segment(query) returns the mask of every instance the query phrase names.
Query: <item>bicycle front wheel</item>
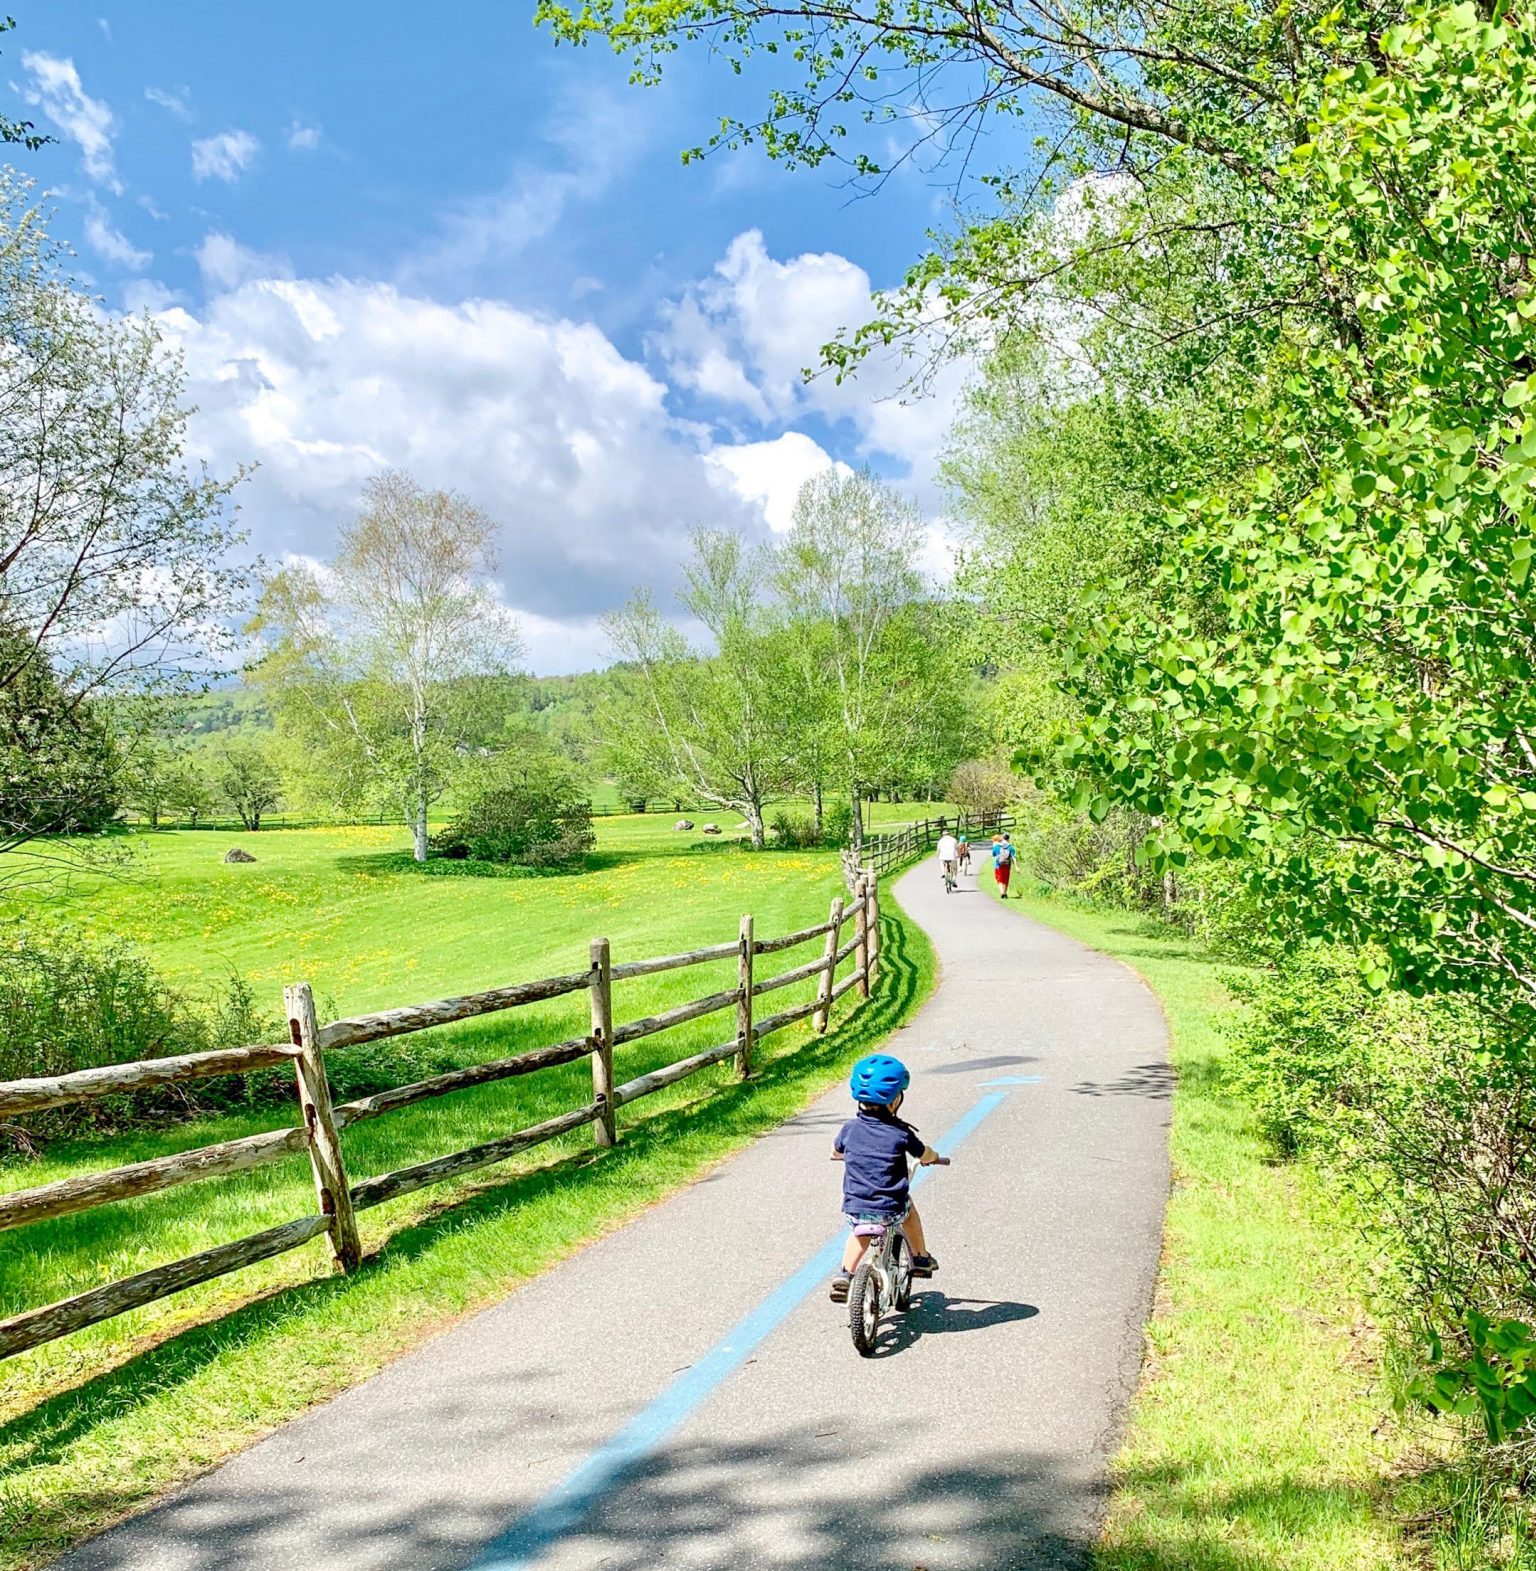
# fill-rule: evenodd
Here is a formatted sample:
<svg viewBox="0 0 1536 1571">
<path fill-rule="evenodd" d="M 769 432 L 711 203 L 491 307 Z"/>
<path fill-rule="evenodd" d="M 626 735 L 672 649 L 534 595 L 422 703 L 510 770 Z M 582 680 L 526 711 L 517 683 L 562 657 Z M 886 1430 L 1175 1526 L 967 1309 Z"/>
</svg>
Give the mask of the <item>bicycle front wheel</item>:
<svg viewBox="0 0 1536 1571">
<path fill-rule="evenodd" d="M 912 1278 L 912 1252 L 904 1235 L 899 1235 L 895 1245 L 892 1264 L 893 1294 L 893 1307 L 900 1312 L 904 1312 L 910 1307 Z"/>
<path fill-rule="evenodd" d="M 854 1346 L 861 1356 L 868 1357 L 873 1354 L 878 1333 L 881 1307 L 880 1302 L 880 1283 L 878 1274 L 872 1267 L 872 1260 L 867 1257 L 855 1273 L 849 1290 L 848 1301 L 850 1330 Z"/>
</svg>

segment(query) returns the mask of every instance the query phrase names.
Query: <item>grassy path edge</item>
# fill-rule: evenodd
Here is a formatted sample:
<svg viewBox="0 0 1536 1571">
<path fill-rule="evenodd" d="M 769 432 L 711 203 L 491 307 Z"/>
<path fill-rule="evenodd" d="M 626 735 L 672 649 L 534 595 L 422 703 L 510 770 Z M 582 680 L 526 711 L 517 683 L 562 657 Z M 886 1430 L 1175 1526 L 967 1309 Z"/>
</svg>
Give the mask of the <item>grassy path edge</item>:
<svg viewBox="0 0 1536 1571">
<path fill-rule="evenodd" d="M 1389 1479 L 1405 1445 L 1380 1383 L 1378 1339 L 1359 1299 L 1360 1265 L 1355 1237 L 1314 1173 L 1270 1160 L 1246 1110 L 1223 1085 L 1220 1016 L 1233 1005 L 1220 984 L 1223 967 L 1173 931 L 1123 913 L 1093 911 L 1026 896 L 1014 909 L 1128 965 L 1150 987 L 1164 1008 L 1176 1078 L 1171 1133 L 1173 1172 L 1157 1293 L 1138 1387 L 1112 1469 L 1112 1496 L 1095 1571 L 1394 1571 L 1421 1563 L 1392 1520 Z"/>
<path fill-rule="evenodd" d="M 32 1571 L 245 1448 L 318 1403 L 336 1396 L 692 1182 L 811 1103 L 859 1057 L 905 1026 L 936 986 L 936 958 L 925 935 L 888 894 L 882 908 L 882 975 L 871 1002 L 818 1039 L 802 1027 L 786 1032 L 759 1056 L 759 1073 L 746 1086 L 729 1081 L 729 1068 L 683 1083 L 650 1101 L 643 1116 L 622 1126 L 620 1145 L 611 1152 L 588 1151 L 452 1188 L 441 1204 L 397 1229 L 357 1276 L 302 1279 L 107 1364 L 84 1353 L 40 1390 L 6 1389 L 3 1376 L 23 1362 L 0 1367 L 0 1571 Z"/>
</svg>

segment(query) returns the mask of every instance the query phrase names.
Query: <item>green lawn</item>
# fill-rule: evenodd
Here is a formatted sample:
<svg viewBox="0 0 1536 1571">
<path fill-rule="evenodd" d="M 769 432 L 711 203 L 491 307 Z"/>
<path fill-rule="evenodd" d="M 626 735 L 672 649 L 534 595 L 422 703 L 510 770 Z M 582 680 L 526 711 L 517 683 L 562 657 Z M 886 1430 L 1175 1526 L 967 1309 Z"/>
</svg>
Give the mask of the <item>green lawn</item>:
<svg viewBox="0 0 1536 1571">
<path fill-rule="evenodd" d="M 1026 897 L 1014 907 L 1132 965 L 1156 991 L 1170 1022 L 1178 1080 L 1172 1131 L 1173 1179 L 1155 1316 L 1149 1327 L 1142 1383 L 1114 1469 L 1115 1493 L 1097 1571 L 1390 1571 L 1425 1563 L 1402 1541 L 1388 1483 L 1409 1444 L 1393 1418 L 1379 1369 L 1379 1341 L 1359 1299 L 1364 1276 L 1358 1241 L 1314 1173 L 1271 1161 L 1245 1109 L 1224 1087 L 1219 1016 L 1230 1007 L 1216 962 L 1169 929 L 1125 914 L 1094 912 Z"/>
<path fill-rule="evenodd" d="M 578 1133 L 499 1167 L 364 1213 L 365 1269 L 347 1280 L 329 1275 L 324 1240 L 0 1364 L 0 1571 L 32 1566 L 388 1361 L 456 1316 L 486 1303 L 795 1112 L 901 1021 L 932 987 L 934 966 L 927 940 L 886 900 L 885 970 L 872 1005 L 854 1015 L 848 999 L 825 1039 L 797 1026 L 763 1043 L 756 1080 L 741 1086 L 724 1064 L 622 1111 L 619 1148 L 599 1155 Z M 840 883 L 835 854 L 748 851 L 674 831 L 651 815 L 603 821 L 597 871 L 561 877 L 474 877 L 450 867 L 425 873 L 401 861 L 399 830 L 281 831 L 237 838 L 258 856 L 255 865 L 223 865 L 222 851 L 238 837 L 185 832 L 145 836 L 132 881 L 92 876 L 29 904 L 34 919 L 63 915 L 93 931 L 131 936 L 176 980 L 195 987 L 239 970 L 276 1013 L 284 981 L 310 979 L 327 1014 L 384 1007 L 584 967 L 591 936 L 609 936 L 617 961 L 733 939 L 741 912 L 752 911 L 763 937 L 820 921 Z M 0 1315 L 17 1311 L 313 1210 L 308 1162 L 304 1158 L 0 1234 Z M 492 1138 L 589 1098 L 590 1069 L 581 1063 L 391 1113 L 345 1136 L 353 1180 Z M 108 1139 L 52 1144 L 41 1159 L 0 1162 L 0 1189 L 12 1189 L 284 1124 L 286 1108 L 266 1107 Z M 409 1037 L 410 1075 L 507 1053 L 585 1031 L 586 997 L 578 996 Z M 734 984 L 734 961 L 615 985 L 619 1021 Z M 729 1011 L 617 1050 L 620 1080 L 731 1036 Z M 770 996 L 773 1009 L 809 995 L 805 984 Z M 808 956 L 800 949 L 772 959 L 787 969 Z"/>
</svg>

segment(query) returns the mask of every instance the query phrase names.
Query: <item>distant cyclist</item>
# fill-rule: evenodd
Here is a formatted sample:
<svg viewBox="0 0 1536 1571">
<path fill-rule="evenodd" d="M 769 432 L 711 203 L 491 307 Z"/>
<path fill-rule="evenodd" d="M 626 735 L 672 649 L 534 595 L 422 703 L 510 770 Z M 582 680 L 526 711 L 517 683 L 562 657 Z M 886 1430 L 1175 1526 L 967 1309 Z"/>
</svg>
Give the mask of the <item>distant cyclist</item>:
<svg viewBox="0 0 1536 1571">
<path fill-rule="evenodd" d="M 958 867 L 961 872 L 968 872 L 972 870 L 970 843 L 967 834 L 961 833 L 958 837 Z"/>
<path fill-rule="evenodd" d="M 960 852 L 956 837 L 946 828 L 939 838 L 937 845 L 937 855 L 940 865 L 946 892 L 952 891 L 957 881 L 957 870 Z"/>
</svg>

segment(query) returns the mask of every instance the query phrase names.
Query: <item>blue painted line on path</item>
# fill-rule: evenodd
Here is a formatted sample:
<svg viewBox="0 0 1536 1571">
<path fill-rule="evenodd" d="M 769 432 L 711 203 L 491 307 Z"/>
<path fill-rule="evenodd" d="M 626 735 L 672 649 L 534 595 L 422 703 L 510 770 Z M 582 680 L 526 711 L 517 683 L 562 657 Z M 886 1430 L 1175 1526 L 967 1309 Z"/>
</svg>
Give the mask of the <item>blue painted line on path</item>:
<svg viewBox="0 0 1536 1571">
<path fill-rule="evenodd" d="M 798 1270 L 776 1288 L 718 1342 L 603 1445 L 592 1453 L 535 1507 L 483 1550 L 474 1571 L 525 1571 L 550 1547 L 577 1527 L 597 1502 L 626 1471 L 656 1450 L 838 1266 L 847 1233 L 840 1229 Z M 1005 1100 L 1005 1093 L 996 1092 L 983 1098 L 935 1142 L 935 1150 L 947 1157 Z M 912 1179 L 914 1189 L 928 1177 L 929 1169 L 920 1169 Z"/>
<path fill-rule="evenodd" d="M 1042 1083 L 1043 1077 L 1038 1075 L 1030 1076 L 1005 1076 L 992 1079 L 981 1083 L 983 1087 L 1008 1086 Z"/>
</svg>

